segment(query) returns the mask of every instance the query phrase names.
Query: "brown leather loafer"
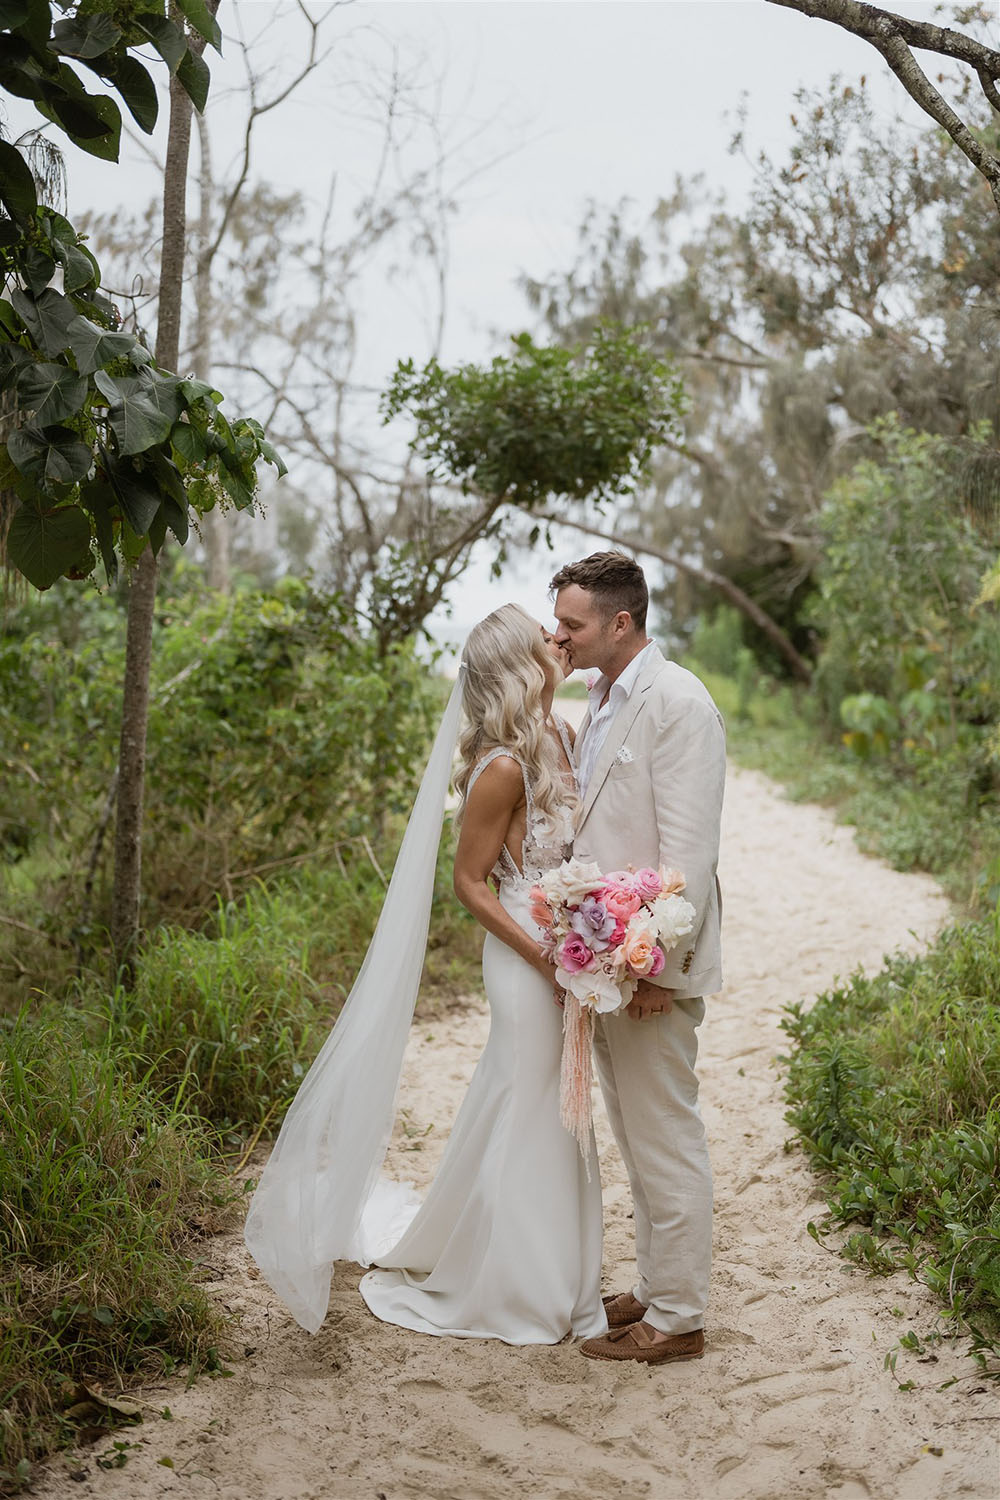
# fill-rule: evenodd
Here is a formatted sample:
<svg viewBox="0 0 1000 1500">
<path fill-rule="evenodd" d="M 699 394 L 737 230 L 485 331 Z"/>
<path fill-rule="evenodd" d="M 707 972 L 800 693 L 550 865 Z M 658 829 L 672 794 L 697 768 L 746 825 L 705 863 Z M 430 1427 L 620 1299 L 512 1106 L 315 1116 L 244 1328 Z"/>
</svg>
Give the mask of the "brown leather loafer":
<svg viewBox="0 0 1000 1500">
<path fill-rule="evenodd" d="M 623 1327 L 643 1319 L 647 1309 L 631 1292 L 603 1296 L 602 1300 L 610 1329 Z"/>
<path fill-rule="evenodd" d="M 657 1341 L 640 1320 L 625 1327 L 612 1328 L 607 1335 L 585 1341 L 579 1348 L 584 1357 L 610 1361 L 632 1360 L 649 1364 L 702 1358 L 704 1350 L 704 1332 L 700 1330 L 670 1336 Z"/>
</svg>

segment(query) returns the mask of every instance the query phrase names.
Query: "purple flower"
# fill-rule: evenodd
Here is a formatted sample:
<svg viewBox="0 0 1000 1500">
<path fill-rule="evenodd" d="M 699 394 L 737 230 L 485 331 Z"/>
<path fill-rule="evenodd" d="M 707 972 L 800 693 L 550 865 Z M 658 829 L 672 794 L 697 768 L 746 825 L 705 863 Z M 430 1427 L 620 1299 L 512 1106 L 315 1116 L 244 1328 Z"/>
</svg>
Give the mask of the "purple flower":
<svg viewBox="0 0 1000 1500">
<path fill-rule="evenodd" d="M 603 951 L 608 945 L 610 938 L 616 927 L 616 919 L 598 897 L 591 895 L 584 898 L 570 919 L 571 928 L 595 951 Z"/>
</svg>

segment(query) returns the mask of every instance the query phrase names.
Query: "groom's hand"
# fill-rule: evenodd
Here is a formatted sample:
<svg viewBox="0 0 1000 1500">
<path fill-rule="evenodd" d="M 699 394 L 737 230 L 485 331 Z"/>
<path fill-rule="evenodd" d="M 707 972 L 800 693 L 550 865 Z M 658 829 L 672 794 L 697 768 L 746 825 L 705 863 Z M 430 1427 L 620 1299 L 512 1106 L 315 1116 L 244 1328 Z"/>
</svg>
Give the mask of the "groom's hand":
<svg viewBox="0 0 1000 1500">
<path fill-rule="evenodd" d="M 652 1015 L 669 1013 L 673 1006 L 673 990 L 657 986 L 646 980 L 639 980 L 632 1000 L 626 1008 L 625 1014 L 634 1020 L 641 1021 Z"/>
</svg>

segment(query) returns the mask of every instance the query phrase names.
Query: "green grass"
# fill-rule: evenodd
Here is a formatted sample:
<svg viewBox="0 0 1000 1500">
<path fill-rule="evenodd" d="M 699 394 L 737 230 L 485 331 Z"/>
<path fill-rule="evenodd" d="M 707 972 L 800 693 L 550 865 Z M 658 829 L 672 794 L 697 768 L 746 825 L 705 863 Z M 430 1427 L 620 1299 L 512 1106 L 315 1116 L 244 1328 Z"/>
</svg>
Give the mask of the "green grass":
<svg viewBox="0 0 1000 1500">
<path fill-rule="evenodd" d="M 71 1436 L 79 1386 L 101 1382 L 114 1388 L 140 1371 L 161 1371 L 182 1363 L 194 1369 L 218 1365 L 222 1321 L 199 1287 L 195 1261 L 200 1241 L 224 1223 L 234 1197 L 208 1162 L 209 1149 L 203 1126 L 155 1096 L 145 1081 L 135 1082 L 127 1059 L 113 1046 L 94 1045 L 87 1017 L 64 1011 L 10 1018 L 0 1029 L 0 1294 L 0 1483 L 13 1484 L 28 1477 L 32 1460 Z"/>
<path fill-rule="evenodd" d="M 1000 916 L 947 930 L 924 957 L 895 956 L 874 976 L 855 975 L 847 985 L 822 995 L 810 1009 L 790 1006 L 783 1024 L 795 1047 L 788 1061 L 788 1117 L 811 1161 L 825 1179 L 830 1226 L 850 1229 L 843 1253 L 880 1271 L 903 1266 L 941 1295 L 946 1312 L 969 1330 L 977 1351 L 1000 1353 L 1000 998 Z"/>
<path fill-rule="evenodd" d="M 208 934 L 161 927 L 144 950 L 133 993 L 116 992 L 107 1003 L 98 992 L 87 992 L 90 1008 L 107 1007 L 110 1039 L 133 1059 L 133 1069 L 177 1105 L 237 1138 L 257 1130 L 276 1129 L 306 1070 L 328 1033 L 350 991 L 378 917 L 384 892 L 383 878 L 362 852 L 350 867 L 305 869 L 268 887 L 258 886 L 239 902 L 220 907 L 213 929 Z M 443 849 L 420 1000 L 420 1013 L 433 1014 L 457 994 L 467 994 L 479 984 L 481 934 L 450 892 L 448 848 Z"/>
</svg>

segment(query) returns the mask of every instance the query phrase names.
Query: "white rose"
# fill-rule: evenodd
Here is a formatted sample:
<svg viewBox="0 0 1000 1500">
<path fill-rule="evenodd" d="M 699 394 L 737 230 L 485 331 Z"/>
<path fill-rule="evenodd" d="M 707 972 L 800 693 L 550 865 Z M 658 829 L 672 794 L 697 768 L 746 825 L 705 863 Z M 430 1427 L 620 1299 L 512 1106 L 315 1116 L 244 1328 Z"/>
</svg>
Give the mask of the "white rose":
<svg viewBox="0 0 1000 1500">
<path fill-rule="evenodd" d="M 604 878 L 596 862 L 584 863 L 571 857 L 555 870 L 545 873 L 540 882 L 547 896 L 569 905 L 578 905 L 584 897 L 603 886 Z"/>
<path fill-rule="evenodd" d="M 690 933 L 693 929 L 696 913 L 692 904 L 679 895 L 671 894 L 657 899 L 651 906 L 651 918 L 656 930 L 657 940 L 666 952 L 676 946 L 680 939 Z"/>
</svg>

